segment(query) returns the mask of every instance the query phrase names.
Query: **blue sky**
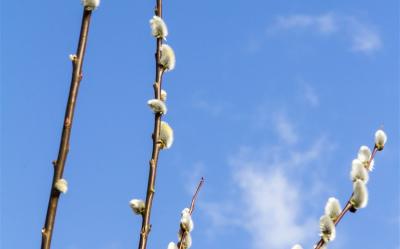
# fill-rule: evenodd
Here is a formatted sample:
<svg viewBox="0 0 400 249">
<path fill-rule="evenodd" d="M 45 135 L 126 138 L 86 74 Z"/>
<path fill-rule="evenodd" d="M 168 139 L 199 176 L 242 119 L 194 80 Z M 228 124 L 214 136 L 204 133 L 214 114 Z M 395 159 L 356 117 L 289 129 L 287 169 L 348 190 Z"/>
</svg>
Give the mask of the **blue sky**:
<svg viewBox="0 0 400 249">
<path fill-rule="evenodd" d="M 177 58 L 176 69 L 164 76 L 164 87 L 168 93 L 168 114 L 164 118 L 175 129 L 175 142 L 170 150 L 162 151 L 157 180 L 149 248 L 166 248 L 169 241 L 176 241 L 180 211 L 190 203 L 191 195 L 201 175 L 206 178 L 194 217 L 193 248 L 218 248 L 285 249 L 298 242 L 308 249 L 318 240 L 318 221 L 327 199 L 334 195 L 344 204 L 352 190 L 349 174 L 351 162 L 361 145 L 372 145 L 375 130 L 383 126 L 388 135 L 388 142 L 384 151 L 378 154 L 368 187 L 370 195 L 369 207 L 345 218 L 338 227 L 336 240 L 328 246 L 333 249 L 357 248 L 370 249 L 382 248 L 399 249 L 400 220 L 399 157 L 399 1 L 376 1 L 229 1 L 200 1 L 164 1 L 164 16 L 169 28 L 168 43 L 174 48 Z M 150 157 L 153 116 L 145 102 L 152 97 L 155 43 L 147 23 L 153 14 L 154 1 L 104 1 L 93 15 L 71 140 L 71 148 L 64 175 L 69 183 L 69 192 L 60 200 L 53 241 L 53 249 L 113 249 L 136 248 L 141 221 L 127 206 L 131 198 L 144 198 Z M 82 11 L 79 1 L 2 1 L 1 13 L 1 248 L 39 248 L 40 232 L 44 220 L 52 174 L 51 160 L 56 159 L 72 66 L 67 56 L 76 50 Z"/>
</svg>

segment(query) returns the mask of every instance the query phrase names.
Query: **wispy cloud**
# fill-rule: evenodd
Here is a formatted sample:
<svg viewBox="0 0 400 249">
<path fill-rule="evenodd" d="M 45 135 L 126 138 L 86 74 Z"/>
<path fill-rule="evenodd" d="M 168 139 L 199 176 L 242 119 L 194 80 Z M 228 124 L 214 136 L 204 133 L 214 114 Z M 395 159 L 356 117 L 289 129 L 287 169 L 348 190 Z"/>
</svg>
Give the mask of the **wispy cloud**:
<svg viewBox="0 0 400 249">
<path fill-rule="evenodd" d="M 368 54 L 377 51 L 382 48 L 383 43 L 379 33 L 373 25 L 363 22 L 354 16 L 345 16 L 329 13 L 319 15 L 297 14 L 282 16 L 278 16 L 272 24 L 268 28 L 268 34 L 274 34 L 280 31 L 302 31 L 307 30 L 311 32 L 316 32 L 322 34 L 335 34 L 341 37 L 345 37 L 350 44 L 350 49 L 353 51 Z"/>
<path fill-rule="evenodd" d="M 267 144 L 262 147 L 243 147 L 228 159 L 232 173 L 231 178 L 234 198 L 203 203 L 202 207 L 212 222 L 213 235 L 217 231 L 223 231 L 222 227 L 242 229 L 252 237 L 252 248 L 260 249 L 264 248 L 277 249 L 290 248 L 293 244 L 308 242 L 317 237 L 318 231 L 318 215 L 313 215 L 312 209 L 313 205 L 309 204 L 310 200 L 315 200 L 315 196 L 320 196 L 324 185 L 319 171 L 314 166 L 323 158 L 332 151 L 332 147 L 324 136 L 307 141 L 307 146 L 294 145 L 288 146 L 288 142 L 300 140 L 300 136 L 294 124 L 290 122 L 285 114 L 276 118 L 277 134 L 283 138 L 282 142 L 278 144 Z M 307 189 L 302 185 L 307 178 Z"/>
<path fill-rule="evenodd" d="M 277 132 L 279 136 L 285 143 L 289 144 L 293 144 L 297 142 L 298 141 L 298 137 L 293 124 L 290 122 L 285 114 L 280 112 L 281 113 L 276 114 L 274 119 L 275 123 L 275 127 Z"/>
<path fill-rule="evenodd" d="M 370 53 L 379 50 L 382 46 L 382 41 L 380 36 L 378 32 L 372 27 L 356 22 L 354 22 L 353 27 L 350 31 L 352 39 L 352 47 L 353 51 L 359 52 Z"/>
<path fill-rule="evenodd" d="M 269 28 L 273 30 L 287 29 L 291 29 L 308 28 L 317 30 L 324 34 L 329 34 L 335 32 L 337 29 L 337 24 L 334 16 L 330 13 L 326 14 L 320 15 L 315 16 L 302 14 L 298 14 L 287 16 L 280 16 L 276 18 L 275 24 Z"/>
<path fill-rule="evenodd" d="M 301 199 L 302 194 L 292 181 L 280 169 L 265 171 L 255 169 L 251 167 L 245 167 L 235 173 L 235 180 L 241 190 L 242 198 L 245 202 L 244 225 L 248 232 L 252 234 L 254 247 L 257 248 L 288 248 L 293 244 L 299 241 L 304 241 L 314 234 L 310 231 L 315 231 L 316 225 L 312 218 L 308 217 L 301 219 L 304 210 L 302 210 Z"/>
</svg>

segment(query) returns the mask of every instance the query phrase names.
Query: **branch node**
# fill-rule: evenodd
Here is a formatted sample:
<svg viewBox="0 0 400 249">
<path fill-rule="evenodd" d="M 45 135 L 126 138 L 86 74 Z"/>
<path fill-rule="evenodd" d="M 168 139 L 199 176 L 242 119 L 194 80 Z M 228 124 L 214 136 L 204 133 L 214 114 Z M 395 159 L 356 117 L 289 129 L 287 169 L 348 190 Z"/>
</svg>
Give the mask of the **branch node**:
<svg viewBox="0 0 400 249">
<path fill-rule="evenodd" d="M 70 128 L 71 126 L 71 120 L 68 116 L 65 120 L 64 125 L 66 128 Z"/>
<path fill-rule="evenodd" d="M 142 236 L 147 237 L 147 236 L 150 232 L 151 228 L 151 225 L 147 225 L 143 227 L 141 232 Z"/>
<path fill-rule="evenodd" d="M 78 59 L 78 58 L 76 54 L 71 54 L 70 53 L 69 58 L 74 65 L 77 61 Z"/>
</svg>

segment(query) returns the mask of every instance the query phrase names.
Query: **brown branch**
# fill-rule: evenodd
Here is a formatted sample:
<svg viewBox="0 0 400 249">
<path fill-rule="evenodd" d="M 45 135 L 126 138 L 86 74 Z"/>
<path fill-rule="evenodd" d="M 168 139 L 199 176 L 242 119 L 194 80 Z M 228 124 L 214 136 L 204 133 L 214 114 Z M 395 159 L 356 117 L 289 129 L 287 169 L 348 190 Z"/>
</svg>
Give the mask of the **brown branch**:
<svg viewBox="0 0 400 249">
<path fill-rule="evenodd" d="M 337 226 L 346 213 L 349 211 L 354 213 L 357 210 L 352 206 L 351 201 L 352 197 L 354 193 L 355 192 L 353 192 L 344 208 L 338 216 L 334 222 L 336 228 Z M 314 249 L 321 249 L 322 247 L 325 243 L 323 239 L 321 238 L 316 245 Z M 368 164 L 370 164 L 372 160 L 373 160 L 375 156 L 377 151 L 377 147 L 375 146 L 373 150 L 369 161 Z"/>
<path fill-rule="evenodd" d="M 83 14 L 78 47 L 75 55 L 71 57 L 73 67 L 71 83 L 68 100 L 66 108 L 64 122 L 60 144 L 57 160 L 53 161 L 54 171 L 49 200 L 46 217 L 45 224 L 42 230 L 42 236 L 41 249 L 49 249 L 50 247 L 53 231 L 60 192 L 54 188 L 56 181 L 62 178 L 65 165 L 69 149 L 69 143 L 75 107 L 80 83 L 82 79 L 82 67 L 86 46 L 90 22 L 92 11 L 84 9 Z"/>
<path fill-rule="evenodd" d="M 161 144 L 159 140 L 161 121 L 161 114 L 156 112 L 154 120 L 154 128 L 152 136 L 153 143 L 152 150 L 152 155 L 149 163 L 150 165 L 146 197 L 145 208 L 144 212 L 142 216 L 142 223 L 139 242 L 138 249 L 145 249 L 147 245 L 148 236 L 151 228 L 150 219 L 153 200 L 155 191 L 155 187 L 156 175 L 159 153 L 161 149 Z M 156 63 L 155 82 L 153 86 L 155 99 L 161 99 L 161 92 L 162 78 L 164 70 L 160 63 L 161 52 L 162 38 L 156 38 L 156 48 L 155 59 Z M 155 14 L 160 17 L 162 16 L 162 0 L 157 0 Z"/>
<path fill-rule="evenodd" d="M 193 212 L 195 207 L 195 203 L 197 199 L 198 194 L 204 182 L 204 177 L 201 177 L 201 179 L 197 187 L 194 195 L 193 195 L 189 211 L 190 214 L 194 213 Z M 181 240 L 179 241 L 177 246 L 178 246 L 179 249 L 183 249 L 183 242 L 185 241 L 186 235 L 185 231 L 184 231 L 181 226 L 180 229 L 179 233 L 182 234 Z"/>
</svg>

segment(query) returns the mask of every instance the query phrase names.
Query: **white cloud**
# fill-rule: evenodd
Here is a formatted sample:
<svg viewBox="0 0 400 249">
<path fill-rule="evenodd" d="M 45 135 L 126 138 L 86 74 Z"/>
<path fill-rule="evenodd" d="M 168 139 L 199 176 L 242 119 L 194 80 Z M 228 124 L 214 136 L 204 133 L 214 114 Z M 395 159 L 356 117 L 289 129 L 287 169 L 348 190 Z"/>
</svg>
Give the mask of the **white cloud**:
<svg viewBox="0 0 400 249">
<path fill-rule="evenodd" d="M 379 34 L 373 29 L 369 27 L 362 25 L 356 25 L 354 29 L 351 33 L 352 33 L 352 47 L 353 51 L 358 52 L 370 53 L 380 49 L 382 46 L 382 41 Z"/>
<path fill-rule="evenodd" d="M 303 222 L 300 218 L 303 213 L 301 202 L 301 192 L 285 174 L 279 169 L 265 172 L 248 167 L 235 172 L 235 180 L 241 191 L 243 200 L 245 200 L 245 227 L 252 235 L 255 248 L 289 248 L 289 246 L 299 241 L 304 241 L 315 235 L 311 231 L 315 231 L 317 226 L 315 221 L 308 216 Z"/>
<path fill-rule="evenodd" d="M 275 117 L 275 127 L 277 132 L 281 139 L 287 143 L 288 144 L 294 144 L 298 141 L 298 137 L 296 132 L 294 126 L 283 113 L 278 113 Z"/>
<path fill-rule="evenodd" d="M 202 208 L 208 215 L 212 222 L 212 231 L 223 231 L 222 227 L 243 229 L 252 237 L 252 248 L 259 249 L 263 248 L 278 249 L 290 248 L 294 243 L 311 243 L 318 238 L 318 214 L 313 214 L 312 209 L 314 204 L 309 204 L 310 200 L 315 200 L 325 185 L 321 179 L 318 170 L 312 167 L 323 157 L 330 153 L 332 148 L 328 144 L 328 140 L 322 137 L 308 143 L 308 149 L 290 149 L 284 144 L 263 147 L 258 149 L 245 147 L 229 159 L 232 171 L 232 186 L 237 186 L 232 192 L 235 200 L 221 200 L 203 204 Z M 308 183 L 306 188 L 302 185 L 306 178 Z M 318 203 L 318 209 L 322 209 L 323 203 Z"/>
<path fill-rule="evenodd" d="M 343 16 L 330 13 L 320 15 L 294 14 L 295 15 L 280 16 L 276 18 L 274 23 L 268 28 L 269 33 L 276 33 L 277 31 L 288 30 L 294 30 L 299 31 L 306 30 L 315 31 L 322 34 L 335 34 L 339 37 L 344 37 L 350 44 L 351 51 L 369 54 L 382 48 L 383 43 L 379 33 L 374 26 L 368 24 L 360 21 L 360 20 L 353 16 Z"/>
<path fill-rule="evenodd" d="M 287 16 L 278 16 L 275 23 L 272 27 L 272 29 L 285 29 L 306 28 L 315 29 L 324 34 L 329 34 L 334 32 L 337 30 L 335 16 L 334 18 L 333 14 L 328 13 L 328 14 L 319 15 L 315 16 L 310 15 L 298 14 Z"/>
</svg>

